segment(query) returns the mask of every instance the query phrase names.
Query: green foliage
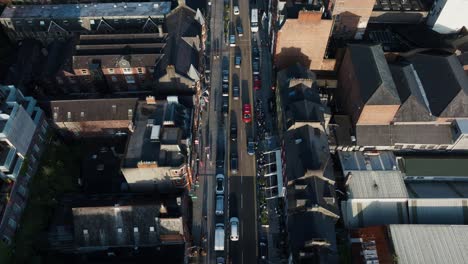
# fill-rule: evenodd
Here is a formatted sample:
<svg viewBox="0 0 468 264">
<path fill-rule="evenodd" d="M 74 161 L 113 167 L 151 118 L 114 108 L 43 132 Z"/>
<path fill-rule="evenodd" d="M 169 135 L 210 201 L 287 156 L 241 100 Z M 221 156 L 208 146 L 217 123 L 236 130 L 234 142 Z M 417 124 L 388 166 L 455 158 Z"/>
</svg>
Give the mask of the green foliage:
<svg viewBox="0 0 468 264">
<path fill-rule="evenodd" d="M 43 155 L 36 174 L 33 178 L 30 188 L 30 194 L 26 208 L 23 214 L 21 224 L 15 237 L 14 246 L 14 263 L 41 263 L 41 258 L 38 252 L 41 246 L 40 238 L 42 233 L 46 230 L 54 209 L 60 196 L 68 192 L 76 192 L 78 188 L 77 183 L 77 179 L 79 175 L 80 163 L 79 159 L 81 154 L 80 145 L 66 145 L 52 139 Z M 1 261 L 0 263 L 6 263 Z"/>
</svg>

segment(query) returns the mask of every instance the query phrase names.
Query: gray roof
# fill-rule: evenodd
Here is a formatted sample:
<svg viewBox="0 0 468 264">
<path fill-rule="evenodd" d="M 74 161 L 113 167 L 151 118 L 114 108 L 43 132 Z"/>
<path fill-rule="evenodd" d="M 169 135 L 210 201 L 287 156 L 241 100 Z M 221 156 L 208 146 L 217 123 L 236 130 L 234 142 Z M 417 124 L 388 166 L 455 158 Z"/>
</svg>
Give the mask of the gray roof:
<svg viewBox="0 0 468 264">
<path fill-rule="evenodd" d="M 406 183 L 409 195 L 413 198 L 452 198 L 456 199 L 463 198 L 468 198 L 468 182 L 462 181 L 444 181 L 439 178 L 437 181 L 431 181 L 427 180 L 423 181 L 406 181 Z"/>
<path fill-rule="evenodd" d="M 432 115 L 443 117 L 468 117 L 468 77 L 465 73 L 460 63 L 455 55 L 440 54 L 433 52 L 427 52 L 425 53 L 418 53 L 408 58 L 413 65 L 418 75 L 424 89 Z"/>
<path fill-rule="evenodd" d="M 165 238 L 164 235 L 173 235 L 178 241 L 178 243 L 183 243 L 183 225 L 182 218 L 161 218 L 161 205 L 131 205 L 127 206 L 89 207 L 72 208 L 75 239 L 75 242 L 78 247 L 121 247 L 126 246 L 131 247 L 140 246 L 155 246 L 164 243 Z"/>
<path fill-rule="evenodd" d="M 360 84 L 360 93 L 362 101 L 366 104 L 375 105 L 399 105 L 400 101 L 397 90 L 390 71 L 381 46 L 377 45 L 351 44 L 348 47 L 347 52 L 349 52 L 357 80 Z"/>
<path fill-rule="evenodd" d="M 324 180 L 320 178 L 316 177 L 311 177 L 313 178 L 301 179 L 294 182 L 294 184 L 288 187 L 288 204 L 289 202 L 288 210 L 293 210 L 297 209 L 304 210 L 315 208 L 318 206 L 329 211 L 339 217 L 339 213 L 338 208 L 335 202 L 335 186 Z"/>
<path fill-rule="evenodd" d="M 383 198 L 408 198 L 408 194 L 400 171 L 352 171 L 349 181 L 348 191 L 350 199 L 357 199 L 364 198 L 362 199 Z"/>
<path fill-rule="evenodd" d="M 335 219 L 328 217 L 316 212 L 309 212 L 305 213 L 295 214 L 288 216 L 288 229 L 290 244 L 292 250 L 292 254 L 298 258 L 299 253 L 302 252 L 314 253 L 311 258 L 298 263 L 338 263 L 337 254 L 337 250 L 335 228 Z M 306 246 L 306 243 L 314 241 L 321 242 L 326 242 L 330 244 L 329 246 L 312 246 L 314 245 Z"/>
<path fill-rule="evenodd" d="M 50 101 L 43 104 L 47 106 L 43 108 L 55 122 L 74 122 L 97 121 L 126 120 L 131 121 L 137 104 L 137 98 L 108 98 L 106 99 L 95 99 L 73 100 L 66 100 Z M 70 120 L 68 117 L 68 113 L 70 113 Z M 54 114 L 56 114 L 56 118 L 54 118 Z"/>
<path fill-rule="evenodd" d="M 318 176 L 328 178 L 334 180 L 332 175 L 328 173 L 327 167 L 329 166 L 329 161 L 330 157 L 328 145 L 327 136 L 317 128 L 314 128 L 308 125 L 306 125 L 297 129 L 286 132 L 285 139 L 286 165 L 286 173 L 289 181 L 305 177 Z"/>
<path fill-rule="evenodd" d="M 338 156 L 340 160 L 342 170 L 346 175 L 348 171 L 369 170 L 377 171 L 390 170 L 397 170 L 397 165 L 395 155 L 390 151 L 383 151 L 376 153 L 367 153 L 359 151 L 338 151 Z"/>
<path fill-rule="evenodd" d="M 164 52 L 165 56 L 158 65 L 158 78 L 166 74 L 166 69 L 168 65 L 174 65 L 176 72 L 181 75 L 187 77 L 192 65 L 197 69 L 199 65 L 199 57 L 198 51 L 200 47 L 195 46 L 200 43 L 192 38 L 201 38 L 201 26 L 195 18 L 196 12 L 185 5 L 184 6 L 180 6 L 173 10 L 166 18 L 166 27 L 169 34 L 168 42 Z"/>
<path fill-rule="evenodd" d="M 307 79 L 316 80 L 316 74 L 301 65 L 302 64 L 297 63 L 296 64 L 280 71 L 277 73 L 278 87 L 279 90 L 286 88 L 290 88 L 289 83 L 291 79 Z"/>
<path fill-rule="evenodd" d="M 428 124 L 421 124 L 377 125 L 360 125 L 356 126 L 356 130 L 357 144 L 360 146 L 392 146 L 396 144 L 452 144 L 451 124 L 436 124 L 430 123 Z"/>
<path fill-rule="evenodd" d="M 461 264 L 468 263 L 468 226 L 462 225 L 390 225 L 390 231 L 394 249 L 399 264 L 437 264 L 442 263 Z"/>
<path fill-rule="evenodd" d="M 400 63 L 398 64 L 390 64 L 390 69 L 393 75 L 394 79 L 402 104 L 398 110 L 394 118 L 394 121 L 399 122 L 426 121 L 433 121 L 437 118 L 431 115 L 425 92 L 421 84 L 421 82 L 412 64 L 404 63 Z"/>
<path fill-rule="evenodd" d="M 171 1 L 166 2 L 138 2 L 116 3 L 79 4 L 42 5 L 25 5 L 6 7 L 0 17 L 1 18 L 45 18 L 43 17 L 59 19 L 93 17 L 99 18 L 106 17 L 119 17 L 123 16 L 146 17 L 163 17 L 171 11 Z"/>
</svg>

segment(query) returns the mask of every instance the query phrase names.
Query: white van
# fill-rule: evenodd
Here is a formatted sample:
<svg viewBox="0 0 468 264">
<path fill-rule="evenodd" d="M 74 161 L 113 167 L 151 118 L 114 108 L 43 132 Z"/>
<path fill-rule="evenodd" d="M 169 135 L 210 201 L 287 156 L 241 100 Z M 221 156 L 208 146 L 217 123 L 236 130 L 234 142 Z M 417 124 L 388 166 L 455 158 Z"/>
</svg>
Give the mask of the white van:
<svg viewBox="0 0 468 264">
<path fill-rule="evenodd" d="M 220 223 L 218 223 L 217 225 L 216 223 L 215 233 L 215 237 L 214 250 L 217 251 L 224 251 L 224 241 L 225 237 L 224 224 Z"/>
<path fill-rule="evenodd" d="M 217 195 L 216 198 L 216 205 L 215 214 L 218 216 L 220 216 L 224 214 L 224 196 L 222 195 Z"/>
</svg>

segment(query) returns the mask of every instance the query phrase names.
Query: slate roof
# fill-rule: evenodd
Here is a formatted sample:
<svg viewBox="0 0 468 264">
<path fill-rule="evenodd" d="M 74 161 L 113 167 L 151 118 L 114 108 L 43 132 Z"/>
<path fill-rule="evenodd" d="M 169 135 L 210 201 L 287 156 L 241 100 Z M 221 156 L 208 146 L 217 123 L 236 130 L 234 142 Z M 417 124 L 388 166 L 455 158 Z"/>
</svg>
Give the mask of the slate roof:
<svg viewBox="0 0 468 264">
<path fill-rule="evenodd" d="M 390 69 L 397 88 L 400 99 L 402 103 L 395 116 L 393 121 L 400 122 L 423 121 L 433 121 L 437 118 L 431 115 L 425 92 L 421 84 L 420 86 L 421 81 L 412 64 L 404 63 L 399 63 L 397 64 L 390 64 Z"/>
<path fill-rule="evenodd" d="M 288 226 L 289 240 L 293 255 L 298 259 L 300 252 L 305 252 L 312 253 L 308 258 L 296 263 L 321 263 L 326 264 L 338 263 L 335 227 L 335 219 L 323 215 L 317 212 L 306 212 L 308 213 L 295 214 L 288 216 Z M 305 245 L 309 242 L 313 241 L 330 243 L 330 246 L 312 246 L 306 247 Z"/>
<path fill-rule="evenodd" d="M 183 225 L 182 218 L 161 218 L 161 205 L 130 205 L 126 206 L 90 207 L 72 208 L 73 218 L 75 242 L 78 247 L 116 247 L 155 246 L 162 243 L 165 235 L 173 235 L 179 243 L 183 243 Z"/>
<path fill-rule="evenodd" d="M 283 87 L 289 88 L 289 83 L 290 79 L 309 79 L 316 80 L 316 74 L 301 65 L 302 64 L 297 63 L 294 65 L 289 67 L 278 72 L 277 76 L 278 84 L 278 89 L 283 89 Z"/>
<path fill-rule="evenodd" d="M 74 100 L 66 100 L 50 101 L 43 104 L 44 105 L 43 110 L 56 122 L 74 122 L 97 121 L 126 120 L 131 120 L 133 114 L 129 116 L 129 109 L 134 113 L 137 105 L 137 98 L 108 98 L 106 99 L 96 99 Z M 69 120 L 68 113 L 72 116 Z M 54 113 L 56 113 L 56 117 L 54 120 Z"/>
<path fill-rule="evenodd" d="M 398 143 L 403 144 L 452 144 L 451 124 L 437 124 L 429 123 L 427 124 L 416 124 L 394 125 L 360 125 L 356 126 L 356 132 L 357 144 L 361 146 L 391 146 Z"/>
<path fill-rule="evenodd" d="M 381 45 L 349 44 L 347 51 L 350 55 L 351 61 L 354 66 L 355 74 L 357 79 L 360 84 L 360 90 L 361 98 L 364 104 L 373 105 L 399 105 L 400 101 L 396 87 L 382 49 Z"/>
<path fill-rule="evenodd" d="M 329 158 L 329 154 L 328 143 L 326 135 L 318 129 L 307 125 L 306 125 L 294 130 L 287 131 L 285 135 L 285 150 L 287 154 L 286 159 L 286 172 L 288 181 L 291 181 L 300 178 L 316 176 L 326 178 L 334 182 L 333 175 L 328 174 Z"/>
<path fill-rule="evenodd" d="M 468 117 L 468 78 L 463 69 L 460 63 L 455 55 L 449 55 L 430 51 L 430 52 L 419 53 L 407 58 L 411 62 L 417 73 L 424 89 L 429 105 L 429 109 L 433 115 L 441 117 Z"/>
<path fill-rule="evenodd" d="M 187 77 L 192 64 L 197 70 L 199 65 L 199 56 L 198 51 L 200 42 L 192 39 L 201 37 L 201 26 L 195 18 L 196 12 L 187 6 L 183 5 L 176 8 L 166 17 L 166 27 L 169 34 L 167 45 L 164 50 L 165 56 L 158 65 L 157 77 L 160 77 L 166 74 L 166 69 L 168 65 L 174 65 L 177 73 Z"/>
</svg>

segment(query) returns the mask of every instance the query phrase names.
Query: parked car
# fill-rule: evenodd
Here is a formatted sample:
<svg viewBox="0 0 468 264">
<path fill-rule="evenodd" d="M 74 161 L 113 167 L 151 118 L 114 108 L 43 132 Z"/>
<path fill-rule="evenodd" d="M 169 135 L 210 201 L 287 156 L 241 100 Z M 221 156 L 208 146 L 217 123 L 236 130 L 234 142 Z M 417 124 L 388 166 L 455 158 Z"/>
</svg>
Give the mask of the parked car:
<svg viewBox="0 0 468 264">
<path fill-rule="evenodd" d="M 247 151 L 248 155 L 254 155 L 255 153 L 255 143 L 252 138 L 248 138 L 247 145 Z"/>
<path fill-rule="evenodd" d="M 239 86 L 235 85 L 237 86 L 233 86 L 233 98 L 234 100 L 238 100 L 240 96 L 240 91 Z"/>
<path fill-rule="evenodd" d="M 229 96 L 229 85 L 225 83 L 223 83 L 222 86 L 222 95 L 225 96 Z"/>
<path fill-rule="evenodd" d="M 259 239 L 259 255 L 260 259 L 265 260 L 267 259 L 268 255 L 268 244 L 267 239 L 262 237 L 262 238 Z"/>
<path fill-rule="evenodd" d="M 254 90 L 260 90 L 261 88 L 261 80 L 259 75 L 254 75 L 253 78 L 253 84 Z"/>
<path fill-rule="evenodd" d="M 244 104 L 243 107 L 243 114 L 242 118 L 244 123 L 248 123 L 251 122 L 252 118 L 251 113 L 251 108 L 250 104 Z"/>
<path fill-rule="evenodd" d="M 237 5 L 233 7 L 233 11 L 234 15 L 239 15 L 240 13 L 239 7 Z"/>
<path fill-rule="evenodd" d="M 259 50 L 256 44 L 256 42 L 253 42 L 252 45 L 252 55 L 254 56 L 252 56 L 254 60 L 259 60 Z"/>
<path fill-rule="evenodd" d="M 217 223 L 215 229 L 215 238 L 214 247 L 215 251 L 224 251 L 225 235 L 224 224 L 220 223 Z"/>
<path fill-rule="evenodd" d="M 216 259 L 216 263 L 219 264 L 225 264 L 225 261 L 223 257 L 219 257 Z"/>
<path fill-rule="evenodd" d="M 222 174 L 217 174 L 216 177 L 216 194 L 220 195 L 224 194 L 224 175 Z"/>
<path fill-rule="evenodd" d="M 231 217 L 230 220 L 230 225 L 231 229 L 230 236 L 231 241 L 238 241 L 239 239 L 239 219 L 236 217 Z"/>
<path fill-rule="evenodd" d="M 215 210 L 215 214 L 218 216 L 220 216 L 224 214 L 224 195 L 217 195 L 216 198 Z"/>
</svg>

